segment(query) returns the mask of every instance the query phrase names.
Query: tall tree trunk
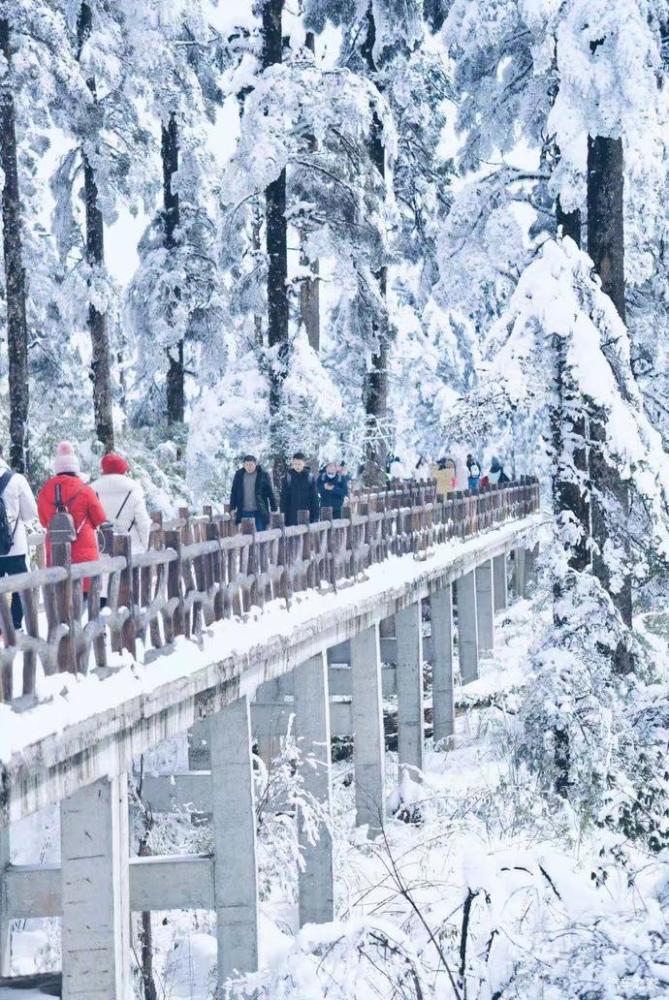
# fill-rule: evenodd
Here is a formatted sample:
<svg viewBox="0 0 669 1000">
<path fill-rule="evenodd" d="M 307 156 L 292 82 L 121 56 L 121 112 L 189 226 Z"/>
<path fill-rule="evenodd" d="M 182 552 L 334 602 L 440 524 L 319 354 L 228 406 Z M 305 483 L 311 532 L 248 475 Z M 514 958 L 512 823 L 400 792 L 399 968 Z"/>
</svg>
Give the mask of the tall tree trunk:
<svg viewBox="0 0 669 1000">
<path fill-rule="evenodd" d="M 268 259 L 267 297 L 268 317 L 268 345 L 272 355 L 272 364 L 270 370 L 270 441 L 275 481 L 278 485 L 282 480 L 285 470 L 287 444 L 282 419 L 283 388 L 288 368 L 289 344 L 289 312 L 287 283 L 288 271 L 287 265 L 286 172 L 285 168 L 276 180 L 269 184 L 265 192 L 266 208 L 266 247 Z M 263 69 L 282 62 L 282 16 L 284 0 L 265 0 L 263 11 Z"/>
<path fill-rule="evenodd" d="M 177 242 L 176 233 L 180 223 L 180 214 L 179 193 L 172 188 L 173 178 L 179 168 L 179 131 L 175 114 L 171 112 L 167 125 L 162 126 L 161 148 L 163 179 L 163 228 L 165 249 L 169 252 L 175 249 Z M 166 388 L 167 422 L 171 425 L 184 422 L 185 410 L 184 342 L 182 337 L 175 346 L 167 350 L 168 366 Z"/>
<path fill-rule="evenodd" d="M 568 550 L 568 564 L 573 570 L 582 571 L 591 563 L 588 544 L 591 533 L 591 523 L 588 482 L 587 426 L 585 400 L 574 385 L 567 367 L 564 338 L 555 337 L 554 348 L 556 364 L 557 404 L 553 417 L 553 442 L 555 458 L 555 468 L 553 484 L 554 509 L 560 526 L 563 543 Z M 563 237 L 570 237 L 581 247 L 581 214 L 579 210 L 564 213 L 558 197 L 556 205 L 556 228 Z"/>
<path fill-rule="evenodd" d="M 299 302 L 300 308 L 300 319 L 305 329 L 310 346 L 318 353 L 320 348 L 320 292 L 319 263 L 318 259 L 310 260 L 303 247 L 300 258 L 301 265 L 309 272 L 301 279 L 300 286 Z M 305 47 L 315 54 L 315 33 L 310 31 L 306 33 Z M 309 136 L 307 141 L 309 149 L 312 153 L 317 150 L 317 141 L 315 136 Z"/>
<path fill-rule="evenodd" d="M 92 302 L 89 306 L 89 326 L 92 348 L 91 375 L 93 386 L 94 416 L 97 436 L 107 452 L 114 448 L 113 405 L 109 335 L 106 313 L 101 313 Z M 85 151 L 82 151 L 84 171 L 84 196 L 86 223 L 86 259 L 92 271 L 102 271 L 104 267 L 104 226 L 102 214 L 98 206 L 98 192 L 94 169 Z M 77 23 L 78 59 L 91 32 L 92 14 L 90 6 L 82 2 Z M 94 100 L 96 100 L 96 85 L 94 77 L 86 81 Z"/>
<path fill-rule="evenodd" d="M 367 486 L 382 485 L 386 479 L 385 473 L 387 454 L 387 426 L 389 332 L 386 301 L 387 291 L 387 268 L 384 266 L 374 273 L 374 278 L 378 285 L 378 298 L 382 306 L 376 315 L 372 331 L 373 349 L 370 369 L 366 375 L 363 394 L 366 418 L 364 480 Z M 382 124 L 374 110 L 371 121 L 369 144 L 370 159 L 385 181 L 385 144 Z M 377 68 L 374 59 L 374 48 L 376 37 L 376 28 L 371 1 L 366 12 L 367 33 L 360 52 L 366 63 L 371 77 L 375 76 Z"/>
<path fill-rule="evenodd" d="M 626 625 L 632 626 L 632 595 L 629 546 L 627 540 L 627 521 L 629 514 L 629 487 L 621 478 L 619 471 L 608 463 L 605 456 L 606 416 L 602 410 L 593 414 L 590 429 L 591 442 L 590 471 L 593 488 L 592 511 L 592 534 L 598 550 L 593 553 L 593 571 L 611 597 Z M 588 138 L 587 197 L 588 215 L 588 250 L 601 280 L 603 291 L 610 297 L 624 322 L 626 314 L 625 305 L 624 235 L 623 206 L 624 164 L 622 140 L 597 136 Z M 622 587 L 613 589 L 611 575 L 605 556 L 607 541 L 622 551 L 624 566 Z"/>
<path fill-rule="evenodd" d="M 27 425 L 29 401 L 28 368 L 28 344 L 26 310 L 26 285 L 23 258 L 21 210 L 18 177 L 15 111 L 10 70 L 11 66 L 10 30 L 8 19 L 0 19 L 0 44 L 7 66 L 7 71 L 0 93 L 0 157 L 4 178 L 2 205 L 4 264 L 7 307 L 10 425 L 10 465 L 19 472 L 26 472 Z"/>
</svg>

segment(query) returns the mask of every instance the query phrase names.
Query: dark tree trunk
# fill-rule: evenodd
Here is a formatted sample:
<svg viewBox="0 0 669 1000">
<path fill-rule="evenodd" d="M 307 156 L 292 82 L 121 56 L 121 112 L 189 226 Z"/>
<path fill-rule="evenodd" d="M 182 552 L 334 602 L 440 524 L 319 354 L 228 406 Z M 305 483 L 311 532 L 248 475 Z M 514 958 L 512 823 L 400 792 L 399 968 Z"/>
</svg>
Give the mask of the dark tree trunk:
<svg viewBox="0 0 669 1000">
<path fill-rule="evenodd" d="M 627 522 L 629 514 L 629 489 L 617 470 L 607 462 L 603 443 L 606 438 L 606 415 L 600 411 L 594 413 L 591 419 L 590 473 L 593 486 L 592 515 L 592 534 L 598 550 L 593 555 L 593 571 L 604 587 L 609 592 L 625 623 L 630 626 L 632 622 L 632 594 Z M 588 212 L 588 250 L 601 280 L 603 290 L 612 300 L 621 318 L 625 322 L 625 287 L 623 206 L 624 164 L 622 140 L 598 136 L 588 138 L 587 200 Z M 608 540 L 623 552 L 625 563 L 624 581 L 621 590 L 612 591 L 610 573 L 603 555 Z"/>
<path fill-rule="evenodd" d="M 107 452 L 114 448 L 113 405 L 109 335 L 106 313 L 100 313 L 94 305 L 89 304 L 89 325 L 92 347 L 91 375 L 93 386 L 94 416 L 97 436 Z M 98 206 L 98 192 L 94 170 L 86 153 L 82 152 L 84 171 L 84 194 L 86 225 L 86 260 L 93 271 L 101 271 L 104 266 L 104 226 L 102 214 Z M 92 17 L 91 9 L 87 3 L 83 3 L 80 9 L 77 25 L 78 57 L 91 31 Z M 91 77 L 87 82 L 91 93 L 96 100 L 96 81 Z"/>
<path fill-rule="evenodd" d="M 2 199 L 3 243 L 7 309 L 10 423 L 10 465 L 19 472 L 26 472 L 27 427 L 29 400 L 28 369 L 28 344 L 26 310 L 26 286 L 23 256 L 21 211 L 18 176 L 15 109 L 9 73 L 0 92 L 0 156 L 4 179 Z M 2 19 L 0 23 L 0 46 L 7 64 L 11 67 L 10 29 L 8 20 Z"/>
<path fill-rule="evenodd" d="M 276 180 L 268 186 L 265 193 L 266 207 L 266 246 L 268 261 L 267 295 L 268 321 L 268 345 L 272 355 L 272 363 L 270 371 L 270 438 L 275 482 L 279 484 L 284 475 L 287 444 L 284 431 L 281 412 L 284 382 L 287 374 L 289 350 L 289 310 L 287 281 L 288 273 L 287 264 L 286 173 L 285 168 Z M 284 0 L 266 0 L 263 10 L 263 68 L 282 62 L 282 16 Z"/>
<path fill-rule="evenodd" d="M 558 231 L 563 237 L 570 237 L 580 249 L 581 245 L 581 213 L 579 209 L 568 212 L 563 210 L 559 197 L 556 203 L 556 227 Z"/>
<path fill-rule="evenodd" d="M 366 373 L 363 395 L 366 417 L 364 479 L 366 486 L 382 485 L 386 480 L 385 472 L 387 455 L 388 343 L 389 332 L 386 304 L 387 282 L 387 268 L 384 266 L 374 273 L 377 284 L 381 307 L 373 324 L 372 339 L 374 344 L 370 370 Z M 380 174 L 385 179 L 385 143 L 382 124 L 374 110 L 370 127 L 369 150 L 370 159 Z M 361 48 L 361 54 L 365 61 L 371 77 L 375 75 L 377 68 L 374 61 L 374 46 L 376 38 L 376 28 L 371 2 L 366 12 L 367 33 Z"/>
<path fill-rule="evenodd" d="M 173 250 L 177 243 L 177 231 L 180 224 L 180 216 L 179 193 L 172 188 L 172 180 L 179 167 L 179 132 L 176 117 L 173 112 L 169 118 L 167 125 L 162 127 L 161 151 L 163 176 L 163 216 L 164 246 L 168 252 Z M 183 339 L 167 351 L 168 365 L 166 389 L 167 421 L 169 425 L 183 423 L 185 415 L 185 395 L 184 344 Z"/>
<path fill-rule="evenodd" d="M 301 322 L 304 326 L 310 346 L 318 353 L 320 348 L 320 293 L 319 260 L 310 260 L 303 249 L 301 255 L 301 265 L 309 271 L 308 275 L 302 278 L 300 285 L 299 301 Z M 306 32 L 305 46 L 315 55 L 315 36 L 313 32 Z M 317 141 L 314 136 L 309 136 L 307 141 L 310 152 L 314 152 L 317 148 Z"/>
<path fill-rule="evenodd" d="M 581 572 L 591 563 L 588 543 L 591 533 L 591 523 L 588 482 L 587 424 L 585 401 L 574 385 L 567 368 L 564 338 L 556 337 L 554 342 L 557 404 L 553 417 L 553 440 L 555 459 L 553 487 L 554 508 L 565 546 L 569 549 L 568 561 L 570 568 Z M 571 237 L 580 248 L 581 238 L 581 214 L 578 209 L 568 213 L 564 212 L 558 199 L 556 205 L 556 228 L 563 237 Z M 578 537 L 574 539 L 569 524 L 576 530 Z"/>
</svg>

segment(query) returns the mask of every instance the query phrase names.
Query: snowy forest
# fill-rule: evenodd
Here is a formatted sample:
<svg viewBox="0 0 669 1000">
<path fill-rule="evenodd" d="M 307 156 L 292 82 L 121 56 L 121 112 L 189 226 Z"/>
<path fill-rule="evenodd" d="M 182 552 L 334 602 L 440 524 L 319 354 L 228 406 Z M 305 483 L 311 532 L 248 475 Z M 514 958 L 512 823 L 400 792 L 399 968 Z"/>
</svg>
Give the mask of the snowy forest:
<svg viewBox="0 0 669 1000">
<path fill-rule="evenodd" d="M 430 745 L 424 775 L 398 791 L 389 750 L 389 794 L 396 810 L 381 838 L 370 843 L 351 826 L 347 754 L 338 762 L 332 835 L 347 876 L 338 885 L 337 922 L 295 933 L 285 915 L 300 850 L 277 802 L 292 802 L 322 818 L 294 776 L 296 746 L 287 741 L 271 775 L 259 768 L 258 842 L 266 961 L 261 971 L 236 982 L 231 996 L 256 1000 L 558 1000 L 647 1000 L 669 996 L 669 263 L 669 0 L 0 0 L 2 221 L 0 392 L 3 456 L 37 490 L 49 475 L 57 441 L 73 441 L 91 478 L 106 451 L 126 454 L 154 512 L 226 503 L 241 456 L 252 452 L 279 479 L 298 448 L 316 464 L 345 461 L 367 487 L 383 485 L 392 455 L 410 479 L 445 456 L 456 457 L 459 489 L 467 488 L 464 456 L 471 452 L 486 470 L 497 455 L 510 477 L 538 476 L 545 522 L 535 593 L 508 610 L 495 658 L 475 686 L 457 693 L 460 729 L 448 748 Z M 205 1000 L 211 989 L 211 913 L 144 916 L 137 928 L 136 998 Z M 210 827 L 148 815 L 136 788 L 134 840 L 146 854 L 210 850 Z M 58 930 L 44 920 L 17 952 L 20 973 L 54 968 Z M 176 744 L 156 754 L 155 766 L 186 751 Z"/>
</svg>

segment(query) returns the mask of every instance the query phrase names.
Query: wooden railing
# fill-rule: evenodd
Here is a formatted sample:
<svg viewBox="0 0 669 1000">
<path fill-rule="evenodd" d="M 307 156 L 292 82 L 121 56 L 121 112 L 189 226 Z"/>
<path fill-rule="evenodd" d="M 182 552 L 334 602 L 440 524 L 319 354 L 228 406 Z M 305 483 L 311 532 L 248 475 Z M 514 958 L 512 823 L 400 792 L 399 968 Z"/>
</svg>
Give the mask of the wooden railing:
<svg viewBox="0 0 669 1000">
<path fill-rule="evenodd" d="M 71 565 L 69 542 L 52 545 L 52 566 L 0 580 L 0 617 L 4 646 L 0 652 L 0 701 L 27 705 L 36 695 L 38 660 L 46 676 L 60 671 L 85 674 L 91 669 L 108 669 L 109 653 L 127 650 L 135 657 L 138 641 L 158 651 L 169 649 L 177 636 L 199 636 L 204 626 L 245 612 L 280 596 L 289 607 L 294 593 L 325 586 L 334 589 L 357 580 L 368 567 L 395 555 L 424 553 L 431 547 L 453 538 L 464 539 L 508 521 L 521 518 L 539 509 L 538 481 L 527 478 L 519 482 L 473 494 L 468 491 L 437 498 L 433 482 L 404 484 L 382 492 L 360 491 L 351 497 L 340 520 L 332 520 L 332 510 L 324 508 L 319 522 L 309 523 L 309 512 L 301 512 L 299 525 L 285 528 L 282 514 L 273 514 L 270 529 L 257 533 L 252 519 L 242 521 L 240 532 L 231 513 L 215 514 L 210 507 L 194 518 L 184 509 L 177 520 L 167 523 L 156 517 L 148 552 L 133 555 L 130 536 L 104 530 L 104 556 L 94 562 Z M 25 612 L 24 632 L 16 632 L 11 619 L 10 595 L 19 592 Z M 14 660 L 22 655 L 22 682 L 18 686 Z M 105 581 L 108 589 L 106 608 L 100 607 Z"/>
</svg>

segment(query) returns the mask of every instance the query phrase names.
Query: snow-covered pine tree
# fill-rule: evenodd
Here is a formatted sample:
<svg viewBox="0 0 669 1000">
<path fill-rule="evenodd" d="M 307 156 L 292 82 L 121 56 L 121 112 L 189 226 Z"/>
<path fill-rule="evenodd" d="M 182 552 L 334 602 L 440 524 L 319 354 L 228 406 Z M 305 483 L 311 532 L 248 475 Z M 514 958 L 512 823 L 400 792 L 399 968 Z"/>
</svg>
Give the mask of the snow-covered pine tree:
<svg viewBox="0 0 669 1000">
<path fill-rule="evenodd" d="M 28 337 L 26 307 L 26 288 L 22 223 L 22 209 L 19 187 L 15 104 L 13 91 L 15 84 L 12 73 L 12 51 L 13 39 L 9 18 L 0 16 L 0 48 L 4 62 L 2 82 L 0 86 L 0 160 L 4 177 L 2 197 L 3 254 L 7 310 L 7 342 L 8 346 L 10 461 L 12 468 L 22 472 L 26 471 L 27 426 L 29 399 L 28 368 Z"/>
</svg>

